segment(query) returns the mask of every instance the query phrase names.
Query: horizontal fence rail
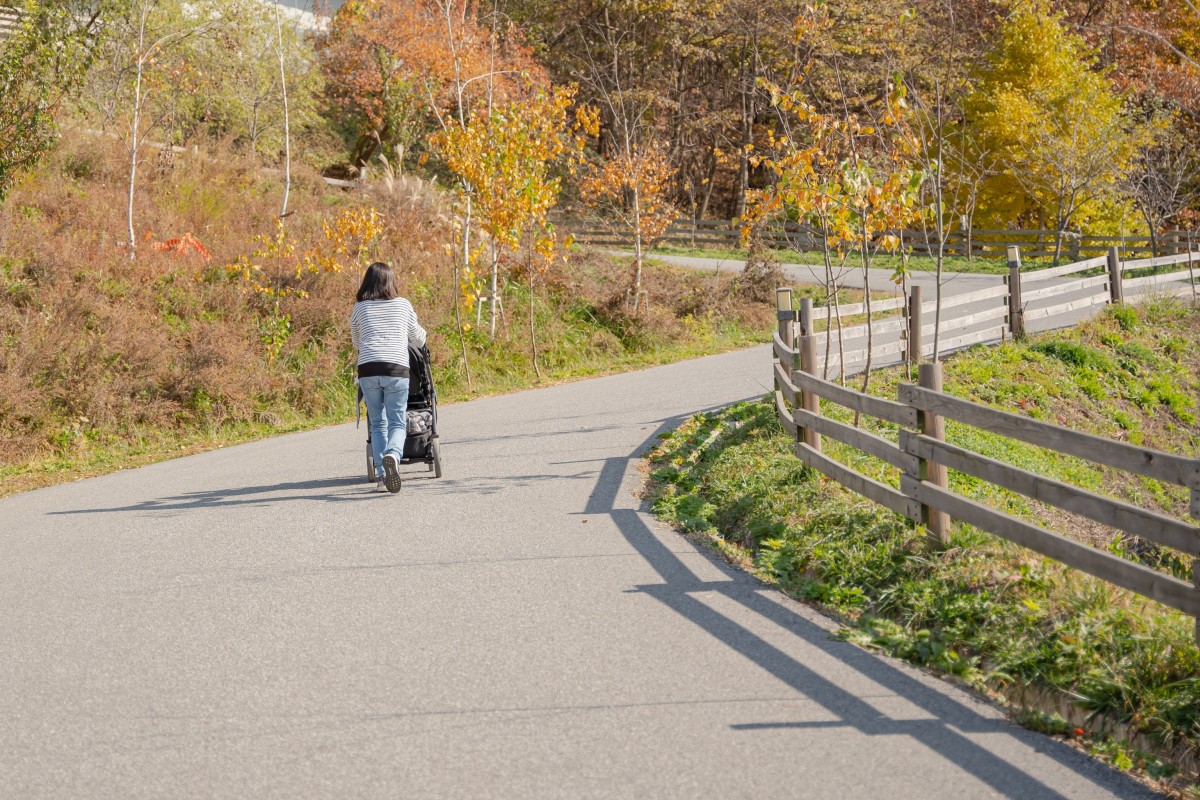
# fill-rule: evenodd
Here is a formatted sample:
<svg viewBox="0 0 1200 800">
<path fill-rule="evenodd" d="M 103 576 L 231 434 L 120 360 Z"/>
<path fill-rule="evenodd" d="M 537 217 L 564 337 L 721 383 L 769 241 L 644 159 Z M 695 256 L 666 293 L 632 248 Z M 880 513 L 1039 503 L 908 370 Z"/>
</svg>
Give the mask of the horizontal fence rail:
<svg viewBox="0 0 1200 800">
<path fill-rule="evenodd" d="M 941 336 L 936 340 L 937 357 L 980 344 L 993 344 L 1024 335 L 1030 325 L 1042 330 L 1066 327 L 1097 313 L 1107 305 L 1150 293 L 1189 296 L 1200 302 L 1200 251 L 1153 259 L 1122 261 L 1114 247 L 1107 255 L 1045 270 L 1027 270 L 1022 267 L 1021 249 L 1009 248 L 1009 272 L 1004 284 L 945 297 L 941 300 Z M 927 299 L 917 286 L 909 295 L 870 301 L 874 319 L 869 327 L 864 320 L 867 302 L 811 307 L 805 332 L 813 335 L 817 356 L 817 374 L 827 378 L 864 370 L 869 358 L 873 367 L 934 358 L 936 301 Z"/>
<path fill-rule="evenodd" d="M 805 297 L 793 312 L 791 289 L 777 289 L 778 330 L 774 337 L 774 396 L 779 422 L 795 440 L 796 458 L 850 490 L 924 526 L 936 541 L 947 542 L 952 517 L 1197 618 L 1196 637 L 1200 645 L 1200 528 L 1194 523 L 1039 475 L 945 441 L 946 419 L 1087 461 L 1189 489 L 1191 517 L 1200 521 L 1200 460 L 1100 437 L 951 396 L 941 391 L 940 363 L 921 363 L 919 384 L 900 384 L 896 401 L 865 394 L 830 380 L 830 371 L 865 361 L 868 327 L 861 325 L 815 333 L 811 326 L 827 312 Z M 1023 297 L 1020 251 L 1009 252 L 1010 274 L 1005 286 L 973 292 L 943 303 L 942 329 L 953 331 L 981 323 L 987 327 L 941 340 L 940 352 L 1023 335 L 1025 322 L 1072 320 L 1130 296 L 1151 292 L 1197 297 L 1200 252 L 1121 263 L 1113 247 L 1106 256 L 1062 266 Z M 949 469 L 1063 511 L 1173 549 L 1193 559 L 1192 583 L 1070 538 L 950 490 Z M 907 308 L 905 316 L 880 320 L 869 329 L 879 336 L 900 334 L 902 340 L 874 342 L 870 352 L 878 363 L 896 354 L 915 363 L 932 354 L 932 306 L 915 286 L 903 304 L 888 299 L 888 309 Z M 899 489 L 851 468 L 822 452 L 823 436 L 880 460 L 899 473 Z M 858 427 L 859 414 L 899 427 L 898 443 Z M 822 415 L 821 400 L 855 413 L 854 426 Z M 1166 270 L 1151 276 L 1124 278 L 1126 271 L 1147 269 Z M 1088 270 L 1104 270 L 1098 277 L 1066 278 Z M 1053 304 L 1030 310 L 1029 305 L 1048 302 Z"/>
<path fill-rule="evenodd" d="M 944 256 L 964 257 L 971 256 L 1003 258 L 1009 246 L 1022 246 L 1026 258 L 1064 257 L 1077 262 L 1086 255 L 1106 253 L 1110 247 L 1116 246 L 1130 253 L 1149 253 L 1170 255 L 1186 252 L 1190 242 L 1200 243 L 1200 234 L 1179 229 L 1167 231 L 1159 236 L 1105 236 L 1083 235 L 1067 231 L 1061 234 L 1061 246 L 1056 248 L 1057 232 L 1052 230 L 1005 230 L 977 229 L 970 231 L 956 230 L 947 235 L 940 244 L 935 234 L 927 239 L 925 231 L 913 230 L 896 232 L 904 248 L 914 254 L 935 255 L 940 245 Z M 678 219 L 653 244 L 738 248 L 743 241 L 742 228 L 736 221 Z M 754 235 L 755 240 L 770 246 L 805 251 L 821 250 L 824 243 L 818 229 L 803 225 L 789 223 L 759 228 Z M 607 246 L 622 246 L 632 244 L 632 235 L 622 228 L 593 221 L 570 220 L 562 223 L 580 243 Z"/>
</svg>

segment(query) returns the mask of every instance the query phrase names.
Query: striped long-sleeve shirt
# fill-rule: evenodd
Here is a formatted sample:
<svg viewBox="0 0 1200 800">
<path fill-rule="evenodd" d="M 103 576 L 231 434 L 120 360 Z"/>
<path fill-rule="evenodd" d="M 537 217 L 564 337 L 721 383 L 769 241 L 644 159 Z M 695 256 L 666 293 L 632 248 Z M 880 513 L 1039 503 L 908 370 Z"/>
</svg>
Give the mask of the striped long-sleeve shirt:
<svg viewBox="0 0 1200 800">
<path fill-rule="evenodd" d="M 420 347 L 426 343 L 426 333 L 419 323 L 413 306 L 405 297 L 389 300 L 373 300 L 356 302 L 350 318 L 351 337 L 358 354 L 357 364 L 359 377 L 387 375 L 398 377 L 409 377 L 408 346 Z"/>
</svg>

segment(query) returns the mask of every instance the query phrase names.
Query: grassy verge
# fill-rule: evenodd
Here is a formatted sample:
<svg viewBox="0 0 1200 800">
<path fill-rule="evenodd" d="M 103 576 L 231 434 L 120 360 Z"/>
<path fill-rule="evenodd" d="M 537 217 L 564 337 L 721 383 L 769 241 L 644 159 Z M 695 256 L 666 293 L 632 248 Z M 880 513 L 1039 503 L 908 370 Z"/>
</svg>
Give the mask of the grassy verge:
<svg viewBox="0 0 1200 800">
<path fill-rule="evenodd" d="M 546 286 L 537 286 L 533 305 L 540 375 L 534 370 L 529 332 L 529 291 L 514 280 L 505 292 L 506 309 L 494 338 L 470 316 L 461 343 L 457 326 L 444 316 L 428 320 L 436 383 L 442 403 L 446 403 L 671 362 L 768 342 L 775 323 L 772 303 L 748 298 L 734 276 L 707 276 L 665 266 L 648 265 L 644 279 L 650 298 L 636 316 L 613 298 L 613 287 L 623 285 L 625 264 L 598 254 L 581 254 L 572 273 Z M 308 373 L 306 381 L 296 391 L 267 393 L 253 400 L 253 411 L 240 419 L 222 419 L 215 408 L 189 407 L 189 414 L 121 424 L 96 424 L 85 414 L 60 416 L 47 432 L 49 440 L 33 457 L 0 462 L 0 496 L 266 437 L 345 421 L 353 416 L 352 356 L 347 343 L 334 341 L 325 346 L 339 354 L 319 371 L 313 358 L 280 358 L 270 366 L 283 373 Z M 420 309 L 430 289 L 417 284 L 410 293 Z M 465 368 L 461 351 L 464 341 L 468 352 Z M 852 303 L 862 293 L 850 293 L 846 299 Z"/>
<path fill-rule="evenodd" d="M 667 267 L 649 267 L 644 278 L 645 301 L 637 314 L 624 306 L 631 275 L 627 261 L 583 249 L 537 273 L 535 287 L 518 255 L 505 254 L 499 276 L 504 308 L 494 338 L 463 305 L 479 293 L 480 275 L 466 280 L 446 256 L 445 245 L 454 240 L 449 199 L 434 184 L 415 178 L 375 184 L 366 192 L 347 192 L 329 187 L 312 171 L 296 169 L 286 224 L 278 224 L 279 175 L 263 173 L 252 160 L 222 149 L 150 169 L 139 182 L 135 258 L 124 243 L 124 157 L 120 144 L 98 137 L 68 135 L 37 171 L 23 177 L 0 212 L 0 495 L 204 449 L 347 419 L 353 414 L 353 362 L 347 321 L 364 264 L 377 259 L 394 263 L 402 293 L 414 302 L 428 337 L 441 399 L 448 402 L 692 357 L 768 341 L 775 324 L 773 305 L 774 274 L 711 275 Z"/>
<path fill-rule="evenodd" d="M 747 403 L 695 418 L 665 439 L 653 455 L 652 497 L 658 515 L 706 538 L 788 592 L 826 608 L 845 621 L 844 637 L 955 677 L 1021 710 L 1024 723 L 1074 741 L 1123 768 L 1138 769 L 1145 778 L 1182 796 L 1197 797 L 1196 753 L 1200 750 L 1200 660 L 1191 619 L 964 525 L 956 525 L 949 548 L 931 550 L 921 530 L 801 465 L 767 403 Z M 1200 314 L 1177 303 L 1164 301 L 1118 309 L 1080 328 L 962 354 L 946 362 L 946 389 L 952 394 L 1102 434 L 1193 456 L 1200 445 L 1196 427 Z M 1129 476 L 953 423 L 946 434 L 956 443 L 1033 471 L 1180 516 L 1186 515 L 1187 494 L 1151 480 Z M 1189 578 L 1190 558 L 1134 537 L 1124 536 L 952 472 L 954 490 L 1126 557 Z M 826 438 L 827 453 L 883 481 L 898 482 L 892 468 Z M 875 374 L 875 392 L 893 398 L 903 369 Z M 879 423 L 869 428 L 895 440 L 896 429 Z"/>
</svg>

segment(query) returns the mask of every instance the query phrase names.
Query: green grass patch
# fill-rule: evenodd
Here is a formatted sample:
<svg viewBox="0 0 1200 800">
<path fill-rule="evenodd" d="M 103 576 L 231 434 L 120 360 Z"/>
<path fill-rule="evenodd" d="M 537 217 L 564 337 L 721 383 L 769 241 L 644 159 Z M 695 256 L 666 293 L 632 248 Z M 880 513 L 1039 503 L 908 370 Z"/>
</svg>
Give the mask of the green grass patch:
<svg viewBox="0 0 1200 800">
<path fill-rule="evenodd" d="M 441 402 L 447 403 L 668 363 L 768 342 L 776 325 L 773 305 L 744 299 L 730 276 L 706 276 L 672 267 L 648 265 L 644 279 L 650 298 L 636 315 L 613 300 L 614 277 L 622 273 L 606 260 L 580 260 L 573 285 L 538 286 L 532 306 L 540 376 L 533 364 L 529 326 L 529 289 L 514 281 L 503 294 L 506 307 L 495 338 L 469 314 L 461 343 L 452 317 L 424 318 L 434 355 L 434 377 Z M 280 434 L 344 422 L 354 417 L 353 354 L 347 341 L 322 334 L 283 351 L 271 364 L 283 388 L 252 397 L 254 412 L 239 420 L 222 419 L 224 399 L 216 389 L 193 388 L 180 402 L 176 415 L 137 423 L 104 424 L 79 411 L 65 409 L 47 432 L 41 453 L 31 458 L 0 463 L 0 496 Z M 184 332 L 204 311 L 184 306 L 173 280 L 164 279 L 156 290 L 159 317 Z M 268 316 L 257 319 L 255 335 L 265 348 L 289 339 L 278 318 Z M 430 288 L 416 285 L 409 294 L 422 310 L 430 303 Z M 157 398 L 148 395 L 136 402 L 151 402 Z M 120 368 L 120 359 L 103 368 Z"/>
<path fill-rule="evenodd" d="M 1018 686 L 1035 686 L 1072 700 L 1083 715 L 1127 725 L 1156 746 L 1154 756 L 1097 738 L 1092 747 L 1111 762 L 1162 780 L 1172 773 L 1164 755 L 1200 752 L 1200 653 L 1194 641 L 1194 620 L 960 523 L 954 526 L 949 547 L 931 548 L 923 530 L 801 465 L 768 402 L 751 402 L 696 417 L 665 438 L 652 455 L 652 500 L 656 514 L 686 530 L 708 538 L 790 593 L 837 613 L 845 622 L 843 637 L 951 675 L 996 696 Z M 1138 438 L 1151 446 L 1192 456 L 1200 450 L 1200 436 L 1195 427 L 1200 347 L 1173 354 L 1163 343 L 1175 337 L 1200 341 L 1200 314 L 1174 302 L 1135 308 L 1134 336 L 1119 314 L 1109 313 L 1077 329 L 992 348 L 976 348 L 945 362 L 945 382 L 948 393 L 1113 438 Z M 946 437 L 956 444 L 1037 473 L 1179 516 L 1187 516 L 1188 492 L 951 422 Z M 1134 537 L 1122 536 L 953 471 L 950 485 L 960 494 L 1037 522 L 1126 558 L 1190 580 L 1191 558 Z M 825 452 L 839 461 L 894 486 L 899 473 L 889 466 L 825 436 Z M 894 399 L 905 370 L 898 368 L 873 375 L 873 393 Z M 895 442 L 896 427 L 864 418 L 862 426 Z M 825 402 L 822 413 L 849 422 L 851 413 Z"/>
</svg>

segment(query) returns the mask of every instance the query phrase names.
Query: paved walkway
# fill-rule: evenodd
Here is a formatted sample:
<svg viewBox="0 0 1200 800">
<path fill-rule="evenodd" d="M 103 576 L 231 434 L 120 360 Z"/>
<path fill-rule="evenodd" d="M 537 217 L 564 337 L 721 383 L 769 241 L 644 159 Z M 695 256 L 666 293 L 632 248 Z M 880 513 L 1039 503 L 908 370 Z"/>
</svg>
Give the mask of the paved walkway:
<svg viewBox="0 0 1200 800">
<path fill-rule="evenodd" d="M 654 254 L 654 260 L 699 271 L 741 272 L 746 264 L 744 260 L 665 255 Z M 1004 281 L 1001 275 L 943 272 L 943 286 L 947 294 L 962 294 L 1002 285 Z M 825 284 L 824 266 L 815 264 L 784 263 L 780 265 L 785 275 L 798 284 Z M 900 292 L 891 278 L 893 271 L 889 269 L 872 269 L 869 275 L 871 290 L 878 292 Z M 866 282 L 860 267 L 848 267 L 836 272 L 838 286 L 862 289 Z M 911 284 L 921 286 L 927 301 L 933 299 L 936 285 L 936 272 L 926 271 L 911 271 L 910 278 Z"/>
<path fill-rule="evenodd" d="M 826 798 L 1143 798 L 1151 793 L 1064 745 L 1014 726 L 966 693 L 895 661 L 829 638 L 832 622 L 755 581 L 652 520 L 637 497 L 642 452 L 689 413 L 764 394 L 772 356 L 766 347 L 648 370 L 443 408 L 445 478 L 415 472 L 398 497 L 373 494 L 363 479 L 363 432 L 342 426 L 254 443 L 0 500 L 0 796 L 16 798 Z"/>
</svg>

